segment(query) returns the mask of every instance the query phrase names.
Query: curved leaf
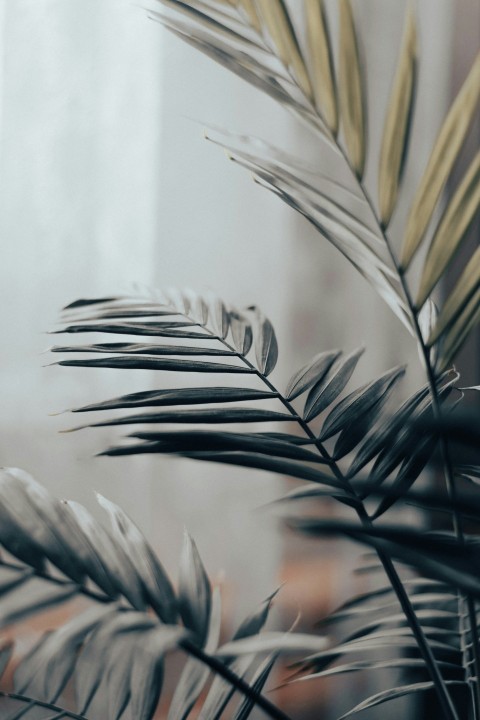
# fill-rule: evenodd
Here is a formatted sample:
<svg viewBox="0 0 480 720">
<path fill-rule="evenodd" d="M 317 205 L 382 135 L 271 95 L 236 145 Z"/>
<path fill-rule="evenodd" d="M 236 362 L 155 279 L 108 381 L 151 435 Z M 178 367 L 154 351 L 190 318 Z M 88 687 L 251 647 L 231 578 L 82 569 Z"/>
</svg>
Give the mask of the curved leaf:
<svg viewBox="0 0 480 720">
<path fill-rule="evenodd" d="M 275 45 L 279 57 L 286 66 L 292 68 L 301 90 L 308 98 L 312 98 L 312 89 L 299 44 L 284 0 L 256 0 L 263 21 Z"/>
<path fill-rule="evenodd" d="M 190 658 L 184 668 L 175 690 L 169 709 L 167 720 L 186 720 L 190 712 L 201 693 L 210 674 L 210 669 L 194 658 Z M 205 648 L 207 652 L 212 653 L 217 649 L 220 634 L 221 620 L 221 605 L 219 588 L 215 587 L 211 596 L 211 610 L 208 622 L 208 632 L 205 642 Z"/>
<path fill-rule="evenodd" d="M 112 502 L 97 493 L 97 500 L 108 514 L 112 525 L 113 537 L 131 559 L 144 590 L 146 598 L 163 622 L 173 624 L 177 617 L 177 606 L 175 594 L 173 588 L 166 572 L 141 532 L 124 511 Z"/>
<path fill-rule="evenodd" d="M 334 350 L 321 353 L 317 355 L 310 361 L 293 375 L 288 384 L 285 395 L 287 399 L 292 400 L 307 390 L 313 385 L 321 382 L 335 361 L 341 355 L 341 351 Z"/>
<path fill-rule="evenodd" d="M 230 311 L 230 330 L 235 347 L 239 353 L 246 357 L 251 347 L 253 340 L 253 335 L 251 326 L 246 317 L 237 311 Z"/>
<path fill-rule="evenodd" d="M 429 394 L 429 386 L 427 384 L 404 402 L 401 406 L 391 418 L 383 420 L 365 439 L 348 470 L 348 476 L 352 477 L 377 455 L 381 450 L 390 445 L 415 411 Z"/>
<path fill-rule="evenodd" d="M 428 338 L 427 346 L 432 346 L 441 336 L 455 321 L 480 286 L 480 247 L 477 247 L 457 282 L 453 290 L 448 297 L 443 307 L 435 325 Z"/>
<path fill-rule="evenodd" d="M 371 696 L 357 705 L 351 710 L 340 717 L 339 720 L 343 720 L 362 711 L 376 706 L 390 700 L 400 697 L 430 690 L 435 687 L 433 682 L 429 681 L 418 683 L 413 683 L 382 691 Z M 445 680 L 445 684 L 449 686 L 453 685 L 460 686 L 465 686 L 465 681 L 449 680 Z"/>
<path fill-rule="evenodd" d="M 449 203 L 440 221 L 426 256 L 416 303 L 417 307 L 421 307 L 447 268 L 459 248 L 460 244 L 480 205 L 480 151 L 479 151 L 467 171 L 463 179 Z"/>
<path fill-rule="evenodd" d="M 323 0 L 306 0 L 305 4 L 307 31 L 307 36 L 311 73 L 311 81 L 316 108 L 323 116 L 327 125 L 335 136 L 338 130 L 338 120 L 337 103 L 331 47 L 325 13 Z"/>
<path fill-rule="evenodd" d="M 308 422 L 317 416 L 335 400 L 345 387 L 354 371 L 359 359 L 365 350 L 361 348 L 354 351 L 332 369 L 330 373 L 312 388 L 307 398 L 304 411 L 304 419 Z"/>
<path fill-rule="evenodd" d="M 181 615 L 186 626 L 196 634 L 200 642 L 204 642 L 207 636 L 209 626 L 211 609 L 211 589 L 209 580 L 195 543 L 185 530 L 183 547 L 179 570 L 178 602 Z"/>
<path fill-rule="evenodd" d="M 380 157 L 378 183 L 380 217 L 384 227 L 388 224 L 394 210 L 408 144 L 411 118 L 413 110 L 417 56 L 417 44 L 415 20 L 411 7 L 408 7 L 404 32 L 400 50 L 399 59 L 385 122 Z"/>
<path fill-rule="evenodd" d="M 438 200 L 458 155 L 473 117 L 480 94 L 480 55 L 478 55 L 463 85 L 449 111 L 439 132 L 432 151 L 415 196 L 408 218 L 401 254 L 401 265 L 404 270 L 408 267 L 423 238 Z"/>
<path fill-rule="evenodd" d="M 348 150 L 348 155 L 358 178 L 363 176 L 365 161 L 365 153 L 366 147 L 365 132 L 364 104 L 361 71 L 353 14 L 349 0 L 340 0 L 339 4 L 340 18 L 339 65 L 338 87 L 339 91 L 340 116 Z"/>
<path fill-rule="evenodd" d="M 255 355 L 258 368 L 263 375 L 267 376 L 272 372 L 276 365 L 278 357 L 278 346 L 274 329 L 270 321 L 255 307 L 253 310 L 256 316 L 257 322 L 254 328 L 254 339 Z"/>
</svg>

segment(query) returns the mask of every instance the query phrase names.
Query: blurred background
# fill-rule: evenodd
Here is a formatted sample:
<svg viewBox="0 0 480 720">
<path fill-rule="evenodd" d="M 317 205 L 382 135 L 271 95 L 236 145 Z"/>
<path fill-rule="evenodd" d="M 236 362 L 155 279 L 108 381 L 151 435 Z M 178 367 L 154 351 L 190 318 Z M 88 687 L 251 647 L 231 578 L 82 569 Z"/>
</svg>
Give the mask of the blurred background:
<svg viewBox="0 0 480 720">
<path fill-rule="evenodd" d="M 404 394 L 424 381 L 414 347 L 404 331 L 370 289 L 341 258 L 299 218 L 273 196 L 256 187 L 248 174 L 227 161 L 223 152 L 203 139 L 204 127 L 214 126 L 263 138 L 328 169 L 328 163 L 310 135 L 273 102 L 177 40 L 149 18 L 141 4 L 124 0 L 1 0 L 0 5 L 0 224 L 1 232 L 0 299 L 1 375 L 0 452 L 2 465 L 23 467 L 57 495 L 78 500 L 95 512 L 94 490 L 124 507 L 143 530 L 174 577 L 185 525 L 195 538 L 212 578 L 224 578 L 228 624 L 286 580 L 279 605 L 288 622 L 301 610 L 306 628 L 357 587 L 347 568 L 353 567 L 358 550 L 349 546 L 308 544 L 282 536 L 274 519 L 261 507 L 283 493 L 288 482 L 265 473 L 156 457 L 94 458 L 115 437 L 107 431 L 59 435 L 59 431 L 74 424 L 68 415 L 52 415 L 71 407 L 152 386 L 150 374 L 46 367 L 53 359 L 44 352 L 52 342 L 46 331 L 56 328 L 60 308 L 77 298 L 131 292 L 147 287 L 191 287 L 202 293 L 212 290 L 230 304 L 260 306 L 276 327 L 281 355 L 273 380 L 282 388 L 295 370 L 317 352 L 337 347 L 350 351 L 361 344 L 368 348 L 356 378 L 359 385 L 395 364 L 410 362 Z M 471 64 L 479 43 L 480 8 L 476 0 L 418 0 L 421 59 L 413 144 L 405 179 L 405 211 L 446 108 Z M 364 0 L 354 3 L 367 68 L 370 159 L 366 176 L 373 189 L 383 120 L 406 7 L 403 0 Z M 325 704 L 325 720 L 347 709 L 350 698 L 331 684 L 282 697 L 286 708 L 298 718 L 314 717 L 310 708 Z M 478 338 L 460 360 L 468 381 L 477 379 Z M 326 4 L 335 25 L 335 1 Z M 478 127 L 469 142 L 478 142 Z M 291 5 L 300 14 L 300 0 Z"/>
</svg>

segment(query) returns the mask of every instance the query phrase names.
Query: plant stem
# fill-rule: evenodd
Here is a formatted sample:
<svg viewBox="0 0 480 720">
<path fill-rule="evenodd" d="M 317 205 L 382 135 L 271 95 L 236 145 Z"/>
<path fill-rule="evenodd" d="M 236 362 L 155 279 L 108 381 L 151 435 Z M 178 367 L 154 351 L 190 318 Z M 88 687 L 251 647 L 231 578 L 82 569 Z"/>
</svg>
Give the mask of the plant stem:
<svg viewBox="0 0 480 720">
<path fill-rule="evenodd" d="M 459 720 L 454 706 L 445 684 L 434 655 L 401 580 L 389 555 L 376 547 L 376 552 L 395 593 L 415 638 L 421 655 L 425 663 L 436 689 L 445 717 L 449 720 Z M 230 350 L 246 365 L 255 372 L 257 376 L 275 395 L 288 411 L 306 435 L 310 438 L 321 455 L 327 462 L 335 475 L 342 483 L 346 491 L 351 497 L 358 498 L 348 479 L 344 475 L 338 465 L 332 458 L 324 446 L 317 438 L 306 421 L 298 414 L 293 406 L 280 392 L 252 363 L 225 340 L 208 329 L 204 328 L 207 333 Z M 371 528 L 373 525 L 363 505 L 355 507 L 357 514 L 364 527 Z"/>
<path fill-rule="evenodd" d="M 199 647 L 187 640 L 181 640 L 180 645 L 184 651 L 196 658 L 209 667 L 247 697 L 249 698 L 270 717 L 276 720 L 292 720 L 286 714 L 233 672 L 230 668 L 214 656 L 211 656 L 203 652 Z"/>
<path fill-rule="evenodd" d="M 57 714 L 47 720 L 54 720 L 57 718 L 61 718 L 65 717 L 70 718 L 73 720 L 89 720 L 83 715 L 81 715 L 74 712 L 65 710 L 50 703 L 38 700 L 33 700 L 28 697 L 13 693 L 0 692 L 0 697 L 8 698 L 19 702 L 28 703 L 28 707 L 24 709 L 26 713 L 33 708 L 31 707 L 38 707 L 53 711 Z"/>
</svg>

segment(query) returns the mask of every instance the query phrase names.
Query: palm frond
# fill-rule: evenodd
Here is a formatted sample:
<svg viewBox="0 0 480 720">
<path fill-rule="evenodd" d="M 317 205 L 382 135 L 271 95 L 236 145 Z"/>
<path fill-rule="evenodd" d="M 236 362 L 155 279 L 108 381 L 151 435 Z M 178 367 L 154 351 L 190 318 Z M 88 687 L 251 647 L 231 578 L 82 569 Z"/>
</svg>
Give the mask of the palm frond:
<svg viewBox="0 0 480 720">
<path fill-rule="evenodd" d="M 166 572 L 138 529 L 121 509 L 103 497 L 98 500 L 110 517 L 111 531 L 107 530 L 77 503 L 59 502 L 23 471 L 12 469 L 2 471 L 0 478 L 2 493 L 0 543 L 14 559 L 14 563 L 3 559 L 0 565 L 0 623 L 3 627 L 81 595 L 93 602 L 92 606 L 57 629 L 46 633 L 15 671 L 15 688 L 18 702 L 30 702 L 32 706 L 51 707 L 57 703 L 70 680 L 75 678 L 77 714 L 64 710 L 67 717 L 85 717 L 101 690 L 107 699 L 109 717 L 119 717 L 128 705 L 134 717 L 143 720 L 153 718 L 161 690 L 164 660 L 168 652 L 178 649 L 192 655 L 180 680 L 171 710 L 171 717 L 184 717 L 214 670 L 224 676 L 231 687 L 249 695 L 252 702 L 261 706 L 272 716 L 285 720 L 285 716 L 223 662 L 213 658 L 218 642 L 221 614 L 218 588 L 213 591 L 194 542 L 186 535 L 180 566 L 179 589 L 175 592 Z M 259 632 L 266 621 L 271 604 L 271 597 L 260 611 L 245 619 L 241 631 L 244 637 Z M 8 663 L 10 649 L 5 645 L 0 654 L 1 668 Z M 250 665 L 258 664 L 256 657 L 251 656 Z"/>
<path fill-rule="evenodd" d="M 264 60 L 247 73 L 246 64 L 257 62 L 258 48 L 250 47 L 239 56 L 228 30 L 211 25 L 208 39 L 201 35 L 198 23 L 190 22 L 184 27 L 175 12 L 171 15 L 158 14 L 158 19 L 200 49 L 273 97 L 312 127 L 322 142 L 337 151 L 338 163 L 351 172 L 357 198 L 364 204 L 388 255 L 386 260 L 376 257 L 361 230 L 349 227 L 347 206 L 322 193 L 316 193 L 290 168 L 283 168 L 252 153 L 233 152 L 232 159 L 254 172 L 256 179 L 311 222 L 320 234 L 339 249 L 376 290 L 410 332 L 417 333 L 415 317 L 439 280 L 447 270 L 478 208 L 478 157 L 473 163 L 446 209 L 435 232 L 422 275 L 416 306 L 404 275 L 427 233 L 444 187 L 462 147 L 478 103 L 480 57 L 476 60 L 442 125 L 411 207 L 398 263 L 386 229 L 399 200 L 402 171 L 407 160 L 416 83 L 417 57 L 416 23 L 411 7 L 407 9 L 404 34 L 399 52 L 391 96 L 386 111 L 378 177 L 379 199 L 378 214 L 362 178 L 367 155 L 364 81 L 353 14 L 349 0 L 339 2 L 338 75 L 336 79 L 331 55 L 334 44 L 326 11 L 321 0 L 310 0 L 304 4 L 307 26 L 307 47 L 302 48 L 291 12 L 283 1 L 262 2 L 263 14 L 242 13 L 242 3 L 231 3 L 226 25 L 233 22 L 237 33 L 254 35 L 263 52 Z M 447 368 L 478 321 L 479 297 L 475 295 L 462 303 L 463 314 L 441 357 L 439 368 Z M 284 77 L 270 73 L 264 61 L 267 56 L 285 71 Z M 215 14 L 219 5 L 211 2 L 205 12 Z M 158 1 L 172 9 L 178 4 L 173 0 Z M 337 135 L 339 124 L 343 131 L 344 148 Z M 228 37 L 220 51 L 218 45 L 221 37 Z"/>
</svg>

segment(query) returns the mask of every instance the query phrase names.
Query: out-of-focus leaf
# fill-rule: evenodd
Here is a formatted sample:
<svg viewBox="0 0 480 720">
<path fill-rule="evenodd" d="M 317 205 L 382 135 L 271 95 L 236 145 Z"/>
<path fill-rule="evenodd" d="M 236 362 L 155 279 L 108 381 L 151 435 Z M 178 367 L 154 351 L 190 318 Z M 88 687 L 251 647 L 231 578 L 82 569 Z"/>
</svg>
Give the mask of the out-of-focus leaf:
<svg viewBox="0 0 480 720">
<path fill-rule="evenodd" d="M 257 33 L 261 31 L 261 25 L 257 10 L 256 11 L 255 0 L 238 0 L 238 4 L 244 11 L 251 25 Z"/>
<path fill-rule="evenodd" d="M 77 703 L 80 713 L 85 713 L 90 705 L 98 689 L 103 678 L 103 674 L 98 669 L 105 665 L 115 639 L 120 635 L 125 635 L 155 628 L 156 624 L 154 619 L 149 617 L 146 613 L 130 612 L 123 612 L 99 624 L 94 631 L 89 641 L 81 653 L 77 664 L 76 681 L 76 689 Z"/>
<path fill-rule="evenodd" d="M 290 108 L 303 117 L 304 115 L 302 106 L 292 97 L 277 79 L 276 72 L 252 56 L 235 50 L 230 46 L 221 42 L 218 38 L 208 37 L 199 32 L 192 36 L 189 28 L 181 25 L 178 21 L 173 24 L 157 13 L 152 13 L 151 17 L 162 23 L 164 27 L 188 44 L 209 57 L 273 99 L 283 105 Z"/>
<path fill-rule="evenodd" d="M 379 378 L 357 389 L 337 404 L 327 417 L 324 423 L 320 437 L 322 441 L 331 437 L 351 423 L 359 419 L 382 399 L 383 397 L 403 375 L 405 371 L 405 367 L 397 367 L 385 373 Z"/>
<path fill-rule="evenodd" d="M 442 309 L 437 321 L 428 338 L 428 345 L 432 346 L 446 330 L 449 330 L 452 325 L 480 286 L 480 247 L 477 247 L 457 282 L 453 290 L 448 297 Z"/>
<path fill-rule="evenodd" d="M 373 229 L 360 218 L 345 204 L 337 201 L 339 190 L 350 199 L 355 198 L 358 202 L 358 197 L 343 185 L 330 178 L 302 166 L 292 157 L 284 153 L 274 146 L 267 145 L 251 137 L 233 137 L 233 145 L 230 139 L 233 136 L 222 133 L 219 140 L 208 137 L 208 139 L 226 150 L 229 154 L 231 160 L 256 174 L 258 178 L 281 192 L 288 190 L 292 191 L 292 196 L 298 200 L 303 197 L 305 208 L 309 208 L 311 214 L 319 213 L 324 218 L 336 221 L 337 225 L 350 230 L 357 234 L 357 241 L 365 237 L 384 247 L 384 242 L 378 231 Z M 320 189 L 319 185 L 329 185 L 329 193 Z M 260 150 L 264 153 L 268 153 L 267 157 L 259 154 Z M 244 150 L 245 145 L 249 151 Z"/>
<path fill-rule="evenodd" d="M 62 310 L 72 310 L 99 304 L 105 304 L 117 301 L 123 299 L 117 296 L 115 297 L 92 298 L 84 299 L 79 299 L 65 306 Z"/>
<path fill-rule="evenodd" d="M 220 720 L 222 716 L 223 711 L 235 692 L 235 688 L 219 676 L 215 676 L 206 699 L 201 709 L 199 716 L 199 720 Z M 260 608 L 249 615 L 244 619 L 235 633 L 233 639 L 235 640 L 258 634 L 265 624 L 274 598 L 278 591 L 276 591 L 262 604 Z M 232 660 L 230 664 L 230 668 L 237 676 L 244 678 L 246 674 L 255 660 L 255 655 L 246 655 Z"/>
<path fill-rule="evenodd" d="M 126 369 L 155 370 L 185 372 L 230 373 L 253 373 L 254 371 L 245 366 L 215 363 L 205 361 L 150 357 L 144 356 L 127 356 L 116 356 L 109 358 L 104 358 L 61 360 L 57 364 L 62 366 L 79 367 L 92 367 Z"/>
<path fill-rule="evenodd" d="M 131 716 L 137 720 L 152 720 L 159 700 L 163 677 L 163 666 L 164 656 L 167 651 L 175 647 L 186 633 L 182 628 L 161 626 L 147 633 L 143 641 L 137 645 L 135 649 L 130 679 L 130 692 L 131 696 L 130 707 Z"/>
<path fill-rule="evenodd" d="M 333 68 L 331 46 L 324 8 L 323 0 L 306 0 L 305 4 L 307 31 L 307 36 L 311 74 L 311 81 L 316 108 L 325 119 L 326 123 L 335 136 L 338 130 L 338 123 L 337 102 Z"/>
<path fill-rule="evenodd" d="M 115 612 L 116 608 L 95 606 L 70 620 L 66 624 L 46 635 L 41 643 L 20 664 L 15 672 L 15 690 L 20 694 L 30 693 L 39 699 L 55 702 L 73 673 L 78 656 L 78 651 L 85 638 L 97 625 Z"/>
<path fill-rule="evenodd" d="M 146 598 L 163 622 L 173 624 L 177 616 L 177 610 L 175 594 L 173 588 L 166 572 L 139 529 L 122 509 L 101 495 L 97 495 L 98 502 L 108 514 L 111 521 L 114 538 L 124 550 L 125 554 L 129 557 L 142 584 Z"/>
<path fill-rule="evenodd" d="M 230 311 L 230 329 L 234 345 L 236 349 L 241 355 L 246 356 L 251 348 L 253 337 L 252 329 L 250 324 L 245 316 L 237 311 Z"/>
<path fill-rule="evenodd" d="M 292 68 L 301 90 L 308 98 L 312 98 L 312 89 L 299 44 L 284 0 L 256 0 L 263 21 L 275 45 L 279 57 L 286 66 Z"/>
<path fill-rule="evenodd" d="M 480 55 L 478 55 L 465 81 L 449 111 L 439 132 L 425 170 L 415 196 L 409 215 L 402 248 L 401 259 L 401 265 L 404 270 L 408 267 L 423 238 L 440 195 L 459 153 L 473 117 L 480 93 Z"/>
<path fill-rule="evenodd" d="M 76 502 L 70 501 L 67 504 L 81 534 L 90 557 L 95 556 L 95 562 L 101 566 L 108 581 L 107 588 L 110 584 L 129 601 L 135 609 L 145 610 L 145 603 L 141 584 L 131 559 L 119 545 L 115 544 L 110 536 L 83 506 Z M 97 576 L 93 579 L 97 581 Z"/>
<path fill-rule="evenodd" d="M 348 154 L 354 170 L 359 178 L 363 176 L 365 161 L 365 148 L 366 144 L 365 135 L 364 103 L 360 61 L 358 51 L 357 40 L 352 11 L 349 0 L 340 0 L 339 4 L 340 18 L 339 67 L 338 87 L 339 93 L 340 117 L 348 150 Z"/>
<path fill-rule="evenodd" d="M 274 330 L 271 323 L 258 309 L 254 309 L 256 317 L 256 323 L 254 327 L 254 339 L 255 355 L 258 369 L 264 376 L 268 376 L 274 369 L 278 358 L 278 346 Z"/>
<path fill-rule="evenodd" d="M 416 303 L 417 307 L 421 307 L 447 268 L 459 248 L 469 226 L 473 220 L 480 204 L 480 150 L 473 160 L 459 186 L 450 201 L 440 221 L 427 253 L 423 269 Z M 479 73 L 479 86 L 480 84 L 480 71 Z"/>
<path fill-rule="evenodd" d="M 162 423 L 190 423 L 252 423 L 272 421 L 291 421 L 291 415 L 267 410 L 239 407 L 234 408 L 220 408 L 193 410 L 184 409 L 120 417 L 81 426 L 74 430 L 83 429 L 87 427 L 103 427 L 135 424 Z"/>
<path fill-rule="evenodd" d="M 205 431 L 201 430 L 190 432 L 145 432 L 133 433 L 131 437 L 158 443 L 158 452 L 175 453 L 197 451 L 230 451 L 237 450 L 257 452 L 276 457 L 284 457 L 296 460 L 303 460 L 309 462 L 324 462 L 320 455 L 293 443 L 252 433 L 238 433 Z"/>
<path fill-rule="evenodd" d="M 389 660 L 377 661 L 360 660 L 342 665 L 338 665 L 319 672 L 299 677 L 292 680 L 287 684 L 296 684 L 325 677 L 342 674 L 368 670 L 387 669 L 391 668 L 416 671 L 425 669 L 425 663 L 423 659 L 417 658 L 397 658 Z M 437 661 L 437 665 L 442 669 L 458 670 L 458 666 L 454 664 L 443 661 Z"/>
<path fill-rule="evenodd" d="M 217 675 L 213 680 L 207 696 L 198 716 L 198 720 L 221 720 L 225 709 L 235 692 L 235 687 Z M 255 661 L 255 656 L 246 655 L 242 657 L 234 659 L 230 664 L 230 669 L 240 678 L 245 679 L 246 675 Z"/>
<path fill-rule="evenodd" d="M 458 472 L 462 477 L 467 478 L 472 481 L 476 483 L 480 483 L 480 465 L 456 465 L 457 474 Z"/>
<path fill-rule="evenodd" d="M 60 585 L 48 586 L 33 578 L 26 581 L 23 586 L 23 593 L 12 593 L 2 597 L 0 605 L 0 629 L 10 625 L 58 604 L 65 602 L 78 593 L 78 587 L 73 583 L 67 583 Z"/>
<path fill-rule="evenodd" d="M 211 607 L 211 589 L 209 580 L 195 543 L 185 530 L 184 541 L 179 570 L 178 603 L 181 615 L 186 627 L 192 630 L 196 635 L 200 643 L 204 642 L 207 636 L 210 621 Z"/>
<path fill-rule="evenodd" d="M 480 287 L 471 297 L 457 318 L 454 324 L 444 337 L 439 365 L 439 371 L 445 370 L 449 366 L 475 326 L 480 322 Z"/>
<path fill-rule="evenodd" d="M 246 36 L 235 31 L 227 25 L 219 22 L 212 17 L 200 11 L 189 4 L 180 0 L 161 0 L 162 4 L 173 9 L 186 16 L 188 19 L 197 23 L 213 33 L 223 36 L 228 40 L 244 44 L 249 47 L 261 49 L 261 45 Z M 192 29 L 192 35 L 196 31 Z"/>
<path fill-rule="evenodd" d="M 335 366 L 328 375 L 315 385 L 309 393 L 305 406 L 304 415 L 304 419 L 308 422 L 318 415 L 335 400 L 345 387 L 354 371 L 359 359 L 365 350 L 360 348 L 349 355 L 340 363 Z"/>
<path fill-rule="evenodd" d="M 323 650 L 327 644 L 327 640 L 323 637 L 297 633 L 288 633 L 272 631 L 249 637 L 243 638 L 229 642 L 221 646 L 216 653 L 220 656 L 236 656 L 255 653 L 255 654 L 276 652 L 283 653 L 291 653 L 314 652 Z"/>
<path fill-rule="evenodd" d="M 202 387 L 198 388 L 185 388 L 158 390 L 152 390 L 125 395 L 121 397 L 99 403 L 88 405 L 72 410 L 72 412 L 87 412 L 101 410 L 119 409 L 139 407 L 149 407 L 177 405 L 188 405 L 233 402 L 247 400 L 266 400 L 278 397 L 278 393 L 247 388 L 221 387 Z"/>
<path fill-rule="evenodd" d="M 382 691 L 371 696 L 357 705 L 351 710 L 340 717 L 339 720 L 349 717 L 362 711 L 376 706 L 383 703 L 406 695 L 410 695 L 431 690 L 436 686 L 431 680 L 419 683 L 414 683 L 397 687 Z M 466 682 L 455 680 L 444 680 L 445 684 L 449 686 L 464 686 Z"/>
<path fill-rule="evenodd" d="M 44 559 L 48 558 L 68 577 L 77 582 L 83 582 L 84 570 L 79 563 L 67 534 L 62 533 L 62 517 L 58 502 L 26 472 L 17 468 L 9 468 L 0 470 L 0 491 L 1 499 L 0 516 L 1 520 L 0 541 L 12 554 L 38 570 L 42 569 Z"/>
<path fill-rule="evenodd" d="M 308 483 L 293 490 L 275 501 L 275 503 L 286 503 L 299 500 L 321 498 L 329 497 L 338 501 L 352 508 L 361 509 L 362 504 L 361 500 L 345 492 L 333 492 L 324 488 L 318 487 L 318 485 Z"/>
<path fill-rule="evenodd" d="M 256 453 L 252 453 L 240 452 L 236 453 L 220 452 L 216 453 L 206 452 L 201 452 L 195 453 L 183 453 L 188 457 L 202 460 L 255 468 L 312 481 L 317 483 L 336 488 L 344 488 L 344 484 L 331 475 L 297 462 L 276 458 L 270 457 Z M 115 454 L 124 454 L 122 453 L 112 453 Z"/>
<path fill-rule="evenodd" d="M 277 654 L 275 653 L 265 659 L 260 665 L 250 682 L 251 687 L 258 693 L 261 692 L 277 659 Z M 255 703 L 253 699 L 249 697 L 245 697 L 241 703 L 232 720 L 247 720 L 255 706 Z"/>
<path fill-rule="evenodd" d="M 417 45 L 415 19 L 410 6 L 407 10 L 405 27 L 401 45 L 397 67 L 385 120 L 380 157 L 378 184 L 380 215 L 383 225 L 388 225 L 395 206 L 408 144 L 415 89 L 415 79 L 417 60 Z"/>
<path fill-rule="evenodd" d="M 334 350 L 321 353 L 317 355 L 293 375 L 288 384 L 286 391 L 286 398 L 290 400 L 294 399 L 307 390 L 313 385 L 321 382 L 335 361 L 341 355 L 341 351 Z"/>
<path fill-rule="evenodd" d="M 215 329 L 223 340 L 227 336 L 229 328 L 229 323 L 230 321 L 228 312 L 223 301 L 215 297 L 210 301 L 210 317 L 212 318 Z"/>
<path fill-rule="evenodd" d="M 8 640 L 4 640 L 0 646 L 0 679 L 3 676 L 7 666 L 11 658 L 13 651 L 14 646 L 12 642 Z"/>
<path fill-rule="evenodd" d="M 167 720 L 186 720 L 193 706 L 199 697 L 210 674 L 209 667 L 191 657 L 186 664 L 176 687 L 169 709 Z M 219 588 L 215 587 L 211 595 L 210 614 L 208 618 L 205 639 L 205 651 L 209 654 L 213 654 L 218 645 L 221 623 L 221 598 Z"/>
<path fill-rule="evenodd" d="M 478 549 L 471 545 L 461 545 L 452 538 L 425 533 L 425 531 L 399 526 L 381 526 L 366 527 L 340 520 L 330 521 L 313 518 L 294 518 L 289 520 L 289 525 L 296 530 L 309 535 L 318 536 L 343 535 L 381 550 L 417 569 L 424 575 L 448 584 L 476 597 L 480 597 L 480 582 L 478 578 Z"/>
</svg>

